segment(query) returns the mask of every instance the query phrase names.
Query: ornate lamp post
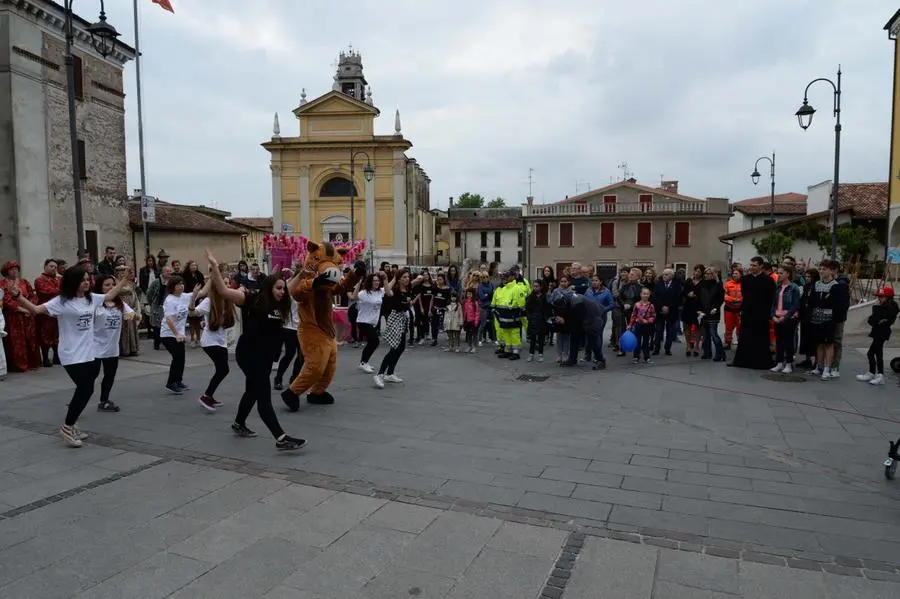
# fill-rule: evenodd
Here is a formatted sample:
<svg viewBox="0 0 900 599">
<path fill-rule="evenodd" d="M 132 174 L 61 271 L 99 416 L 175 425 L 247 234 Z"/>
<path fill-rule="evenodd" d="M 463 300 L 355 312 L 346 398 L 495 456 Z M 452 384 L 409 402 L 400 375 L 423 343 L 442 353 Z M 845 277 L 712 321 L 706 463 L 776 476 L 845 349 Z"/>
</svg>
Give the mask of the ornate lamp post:
<svg viewBox="0 0 900 599">
<path fill-rule="evenodd" d="M 771 157 L 763 156 L 757 159 L 755 163 L 753 172 L 751 174 L 751 179 L 754 185 L 757 185 L 761 177 L 758 166 L 761 161 L 768 161 L 770 164 L 770 212 L 769 251 L 772 252 L 772 239 L 774 235 L 775 227 L 775 155 L 774 151 Z"/>
<path fill-rule="evenodd" d="M 362 155 L 366 157 L 366 163 L 363 169 L 364 177 L 367 182 L 371 182 L 375 174 L 375 170 L 371 163 L 369 155 L 364 151 L 353 151 L 351 147 L 350 162 L 351 196 L 350 207 L 350 218 L 351 222 L 350 231 L 350 244 L 352 245 L 355 240 L 355 193 L 356 191 L 354 178 L 355 170 L 355 159 L 357 155 Z"/>
<path fill-rule="evenodd" d="M 81 175 L 79 167 L 78 141 L 76 115 L 75 78 L 73 49 L 75 38 L 73 4 L 74 0 L 64 0 L 65 34 L 66 48 L 65 63 L 67 75 L 67 87 L 69 122 L 72 165 L 72 173 L 76 227 L 78 238 L 77 248 L 79 257 L 84 254 L 85 243 L 81 188 Z M 117 39 L 120 35 L 114 27 L 107 22 L 105 12 L 104 0 L 101 0 L 99 20 L 86 28 L 91 37 L 92 46 L 101 56 L 105 58 L 114 52 Z"/>
<path fill-rule="evenodd" d="M 816 111 L 808 102 L 808 91 L 811 85 L 817 82 L 825 82 L 832 86 L 833 92 L 833 114 L 835 118 L 835 125 L 834 174 L 830 206 L 831 216 L 831 260 L 837 260 L 837 225 L 840 157 L 840 138 L 842 129 L 840 120 L 841 104 L 841 78 L 842 74 L 839 65 L 837 73 L 837 79 L 836 83 L 827 78 L 817 78 L 810 82 L 806 87 L 802 104 L 795 114 L 797 116 L 800 127 L 805 130 L 811 125 L 813 115 Z"/>
</svg>

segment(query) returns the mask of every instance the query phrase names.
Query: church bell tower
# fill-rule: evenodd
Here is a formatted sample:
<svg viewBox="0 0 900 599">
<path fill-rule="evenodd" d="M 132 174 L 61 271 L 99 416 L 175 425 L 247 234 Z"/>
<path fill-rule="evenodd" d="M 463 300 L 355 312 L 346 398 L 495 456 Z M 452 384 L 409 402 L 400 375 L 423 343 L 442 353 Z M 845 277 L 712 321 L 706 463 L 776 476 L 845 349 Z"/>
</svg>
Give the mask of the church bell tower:
<svg viewBox="0 0 900 599">
<path fill-rule="evenodd" d="M 336 72 L 334 78 L 333 90 L 341 92 L 357 100 L 364 102 L 367 100 L 367 82 L 364 76 L 361 56 L 358 51 L 354 51 L 351 46 L 348 51 L 340 53 Z"/>
</svg>

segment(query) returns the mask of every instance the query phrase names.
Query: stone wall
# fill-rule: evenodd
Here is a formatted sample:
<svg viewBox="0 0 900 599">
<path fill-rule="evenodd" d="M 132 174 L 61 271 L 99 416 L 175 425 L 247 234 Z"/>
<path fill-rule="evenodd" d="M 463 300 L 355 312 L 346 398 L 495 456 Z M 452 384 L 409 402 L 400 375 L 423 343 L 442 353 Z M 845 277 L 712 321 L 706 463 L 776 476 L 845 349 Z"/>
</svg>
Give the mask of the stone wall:
<svg viewBox="0 0 900 599">
<path fill-rule="evenodd" d="M 106 245 L 114 246 L 119 254 L 128 255 L 130 262 L 133 252 L 128 218 L 125 141 L 124 100 L 122 70 L 76 50 L 82 60 L 83 84 L 83 99 L 76 102 L 78 138 L 84 141 L 87 178 L 81 181 L 83 217 L 86 231 L 96 230 L 98 250 L 101 254 Z M 62 40 L 45 33 L 43 44 L 43 59 L 62 67 L 58 70 L 44 67 L 48 132 L 48 154 L 50 177 L 51 224 L 53 232 L 53 252 L 55 256 L 73 259 L 77 241 L 73 195 L 70 135 L 64 60 L 65 46 Z"/>
</svg>

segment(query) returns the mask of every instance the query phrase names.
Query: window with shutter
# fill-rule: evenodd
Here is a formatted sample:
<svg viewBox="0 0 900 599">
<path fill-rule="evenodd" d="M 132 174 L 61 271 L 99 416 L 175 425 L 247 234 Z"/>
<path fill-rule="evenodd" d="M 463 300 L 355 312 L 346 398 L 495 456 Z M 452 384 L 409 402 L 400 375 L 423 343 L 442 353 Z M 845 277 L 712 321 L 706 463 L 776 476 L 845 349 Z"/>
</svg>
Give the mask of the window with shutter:
<svg viewBox="0 0 900 599">
<path fill-rule="evenodd" d="M 615 223 L 609 222 L 600 223 L 600 247 L 615 247 Z"/>
<path fill-rule="evenodd" d="M 559 223 L 559 247 L 573 247 L 573 223 Z"/>
<path fill-rule="evenodd" d="M 85 142 L 79 139 L 77 142 L 78 164 L 78 169 L 79 177 L 82 181 L 87 179 L 86 160 L 86 149 Z"/>
<path fill-rule="evenodd" d="M 83 65 L 81 57 L 73 54 L 74 87 L 73 85 L 75 99 L 82 100 L 84 96 L 84 88 Z"/>
<path fill-rule="evenodd" d="M 549 247 L 549 223 L 538 223 L 535 227 L 535 247 Z"/>
<path fill-rule="evenodd" d="M 487 247 L 487 232 L 482 232 L 480 233 L 481 247 Z"/>
<path fill-rule="evenodd" d="M 690 222 L 676 222 L 674 226 L 674 246 L 690 246 L 690 230 L 691 226 Z"/>
<path fill-rule="evenodd" d="M 641 212 L 650 212 L 652 209 L 652 201 L 653 197 L 652 194 L 640 194 L 639 199 Z"/>
<path fill-rule="evenodd" d="M 462 233 L 458 231 L 454 233 L 454 239 L 455 247 L 459 248 L 462 244 L 461 241 Z"/>
<path fill-rule="evenodd" d="M 501 247 L 501 232 L 497 231 L 495 232 L 494 233 L 494 247 Z"/>
<path fill-rule="evenodd" d="M 603 197 L 604 212 L 610 213 L 614 213 L 616 211 L 616 207 L 617 197 L 614 195 L 608 195 Z"/>
<path fill-rule="evenodd" d="M 652 247 L 652 224 L 649 222 L 638 222 L 637 226 L 636 247 Z"/>
</svg>

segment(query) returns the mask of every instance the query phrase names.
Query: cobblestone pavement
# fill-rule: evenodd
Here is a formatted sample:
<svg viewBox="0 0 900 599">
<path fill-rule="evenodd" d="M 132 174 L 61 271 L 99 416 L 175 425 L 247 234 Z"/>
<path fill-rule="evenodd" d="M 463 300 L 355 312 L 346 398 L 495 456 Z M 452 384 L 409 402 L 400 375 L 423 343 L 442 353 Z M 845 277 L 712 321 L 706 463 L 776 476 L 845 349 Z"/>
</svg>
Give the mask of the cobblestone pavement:
<svg viewBox="0 0 900 599">
<path fill-rule="evenodd" d="M 12 376 L 0 386 L 0 596 L 7 597 L 390 597 L 897 597 L 900 591 L 900 486 L 885 480 L 880 466 L 889 438 L 900 436 L 900 401 L 895 383 L 877 389 L 850 379 L 863 360 L 858 351 L 847 348 L 840 381 L 771 381 L 760 374 L 674 356 L 640 368 L 611 357 L 607 372 L 496 360 L 489 350 L 470 357 L 416 347 L 403 356 L 398 372 L 407 382 L 379 391 L 354 367 L 357 351 L 343 347 L 333 391 L 338 403 L 279 415 L 287 431 L 310 439 L 309 448 L 295 455 L 278 454 L 267 437 L 234 439 L 228 429 L 243 380 L 236 369 L 217 395 L 227 406 L 206 415 L 192 394 L 177 398 L 162 393 L 167 354 L 147 348 L 140 358 L 123 361 L 113 397 L 124 409 L 117 415 L 87 410 L 80 425 L 93 436 L 81 450 L 67 450 L 51 435 L 62 418 L 71 389 L 62 369 Z M 186 383 L 199 390 L 212 370 L 201 351 L 190 350 Z M 523 373 L 550 377 L 537 383 L 516 380 Z M 263 432 L 254 414 L 248 425 Z"/>
</svg>

